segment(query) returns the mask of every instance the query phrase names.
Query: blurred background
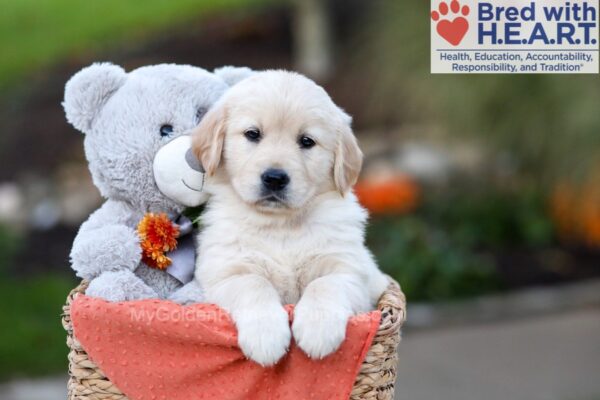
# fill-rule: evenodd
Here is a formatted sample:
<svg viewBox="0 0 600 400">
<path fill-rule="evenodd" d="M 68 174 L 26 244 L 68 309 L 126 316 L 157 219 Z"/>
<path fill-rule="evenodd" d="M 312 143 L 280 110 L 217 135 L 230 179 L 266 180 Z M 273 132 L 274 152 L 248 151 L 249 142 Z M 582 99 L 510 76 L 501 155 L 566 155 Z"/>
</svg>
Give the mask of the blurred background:
<svg viewBox="0 0 600 400">
<path fill-rule="evenodd" d="M 401 347 L 397 399 L 600 399 L 600 117 L 600 80 L 597 75 L 430 75 L 429 3 L 421 1 L 351 0 L 188 0 L 104 1 L 46 0 L 1 0 L 0 27 L 0 151 L 0 399 L 64 399 L 67 349 L 60 321 L 61 307 L 69 290 L 77 283 L 68 261 L 70 247 L 79 225 L 102 201 L 91 182 L 83 152 L 83 137 L 66 123 L 61 104 L 64 84 L 73 73 L 95 61 L 112 61 L 129 70 L 147 64 L 167 62 L 192 64 L 209 69 L 227 64 L 300 70 L 324 85 L 336 102 L 354 116 L 356 132 L 367 159 L 356 193 L 372 215 L 367 241 L 382 268 L 400 282 L 409 300 L 409 317 Z"/>
</svg>

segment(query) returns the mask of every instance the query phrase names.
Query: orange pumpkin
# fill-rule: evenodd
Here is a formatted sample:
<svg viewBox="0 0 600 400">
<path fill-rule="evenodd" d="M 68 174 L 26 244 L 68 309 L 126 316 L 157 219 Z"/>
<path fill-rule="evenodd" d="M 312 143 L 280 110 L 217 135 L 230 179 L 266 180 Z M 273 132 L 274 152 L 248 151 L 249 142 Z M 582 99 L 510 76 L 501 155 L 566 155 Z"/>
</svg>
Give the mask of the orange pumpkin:
<svg viewBox="0 0 600 400">
<path fill-rule="evenodd" d="M 377 180 L 362 180 L 355 185 L 354 191 L 362 205 L 369 210 L 371 214 L 400 214 L 409 212 L 415 209 L 419 202 L 420 194 L 420 188 L 414 180 L 405 175 L 397 175 Z"/>
<path fill-rule="evenodd" d="M 551 197 L 551 213 L 557 227 L 559 236 L 562 240 L 571 242 L 582 243 L 592 247 L 600 248 L 600 179 L 600 173 L 595 174 L 591 174 L 589 178 L 580 184 L 568 182 L 562 182 L 556 185 Z"/>
</svg>

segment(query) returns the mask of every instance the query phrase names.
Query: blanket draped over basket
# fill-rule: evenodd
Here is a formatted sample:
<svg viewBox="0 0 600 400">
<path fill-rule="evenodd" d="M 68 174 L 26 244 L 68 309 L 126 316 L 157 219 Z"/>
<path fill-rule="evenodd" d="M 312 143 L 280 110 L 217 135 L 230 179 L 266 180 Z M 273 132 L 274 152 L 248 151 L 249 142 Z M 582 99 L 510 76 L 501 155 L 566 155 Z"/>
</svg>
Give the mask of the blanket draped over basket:
<svg viewBox="0 0 600 400">
<path fill-rule="evenodd" d="M 82 295 L 86 283 L 71 294 L 62 320 L 69 334 L 68 343 L 71 348 L 70 365 L 69 399 L 127 399 L 134 400 L 157 399 L 180 400 L 187 399 L 298 399 L 303 398 L 324 399 L 392 399 L 394 390 L 396 350 L 399 339 L 399 328 L 405 317 L 404 298 L 396 284 L 392 282 L 380 301 L 379 310 L 355 317 L 349 322 L 346 341 L 336 353 L 319 361 L 311 360 L 293 344 L 289 353 L 274 367 L 264 368 L 245 358 L 237 346 L 237 337 L 234 325 L 228 315 L 214 305 L 201 304 L 184 307 L 167 301 L 152 300 L 112 303 Z M 287 306 L 289 313 L 293 316 L 293 307 Z"/>
</svg>

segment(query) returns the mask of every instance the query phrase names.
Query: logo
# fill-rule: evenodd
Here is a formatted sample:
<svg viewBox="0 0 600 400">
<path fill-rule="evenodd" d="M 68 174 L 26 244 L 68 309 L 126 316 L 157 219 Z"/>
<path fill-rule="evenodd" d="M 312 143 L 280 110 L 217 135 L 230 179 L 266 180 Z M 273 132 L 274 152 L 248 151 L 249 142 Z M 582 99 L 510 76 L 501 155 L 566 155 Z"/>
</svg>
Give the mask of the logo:
<svg viewBox="0 0 600 400">
<path fill-rule="evenodd" d="M 467 5 L 461 6 L 457 0 L 453 0 L 450 4 L 449 8 L 446 2 L 441 2 L 437 11 L 431 11 L 431 19 L 436 22 L 436 32 L 449 43 L 454 46 L 458 46 L 463 39 L 469 28 L 469 23 L 465 17 L 469 16 L 470 9 Z"/>
<path fill-rule="evenodd" d="M 595 73 L 599 73 L 599 15 L 598 0 L 431 0 L 431 73 L 438 73 Z"/>
</svg>

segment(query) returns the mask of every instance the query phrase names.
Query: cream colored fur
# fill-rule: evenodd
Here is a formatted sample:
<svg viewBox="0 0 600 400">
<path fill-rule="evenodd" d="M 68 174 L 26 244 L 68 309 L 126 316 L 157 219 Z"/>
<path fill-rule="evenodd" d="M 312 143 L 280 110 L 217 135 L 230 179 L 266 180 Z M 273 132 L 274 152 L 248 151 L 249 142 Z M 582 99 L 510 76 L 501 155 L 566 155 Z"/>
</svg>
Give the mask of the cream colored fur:
<svg viewBox="0 0 600 400">
<path fill-rule="evenodd" d="M 199 255 L 196 276 L 208 302 L 215 303 L 231 313 L 239 331 L 239 345 L 248 357 L 263 365 L 273 365 L 286 353 L 292 337 L 311 358 L 322 358 L 336 350 L 344 339 L 347 321 L 351 315 L 372 309 L 387 283 L 364 244 L 364 226 L 368 215 L 350 191 L 360 171 L 362 155 L 350 128 L 351 118 L 335 105 L 323 89 L 301 75 L 283 71 L 266 71 L 254 75 L 230 89 L 209 112 L 194 132 L 193 147 L 211 178 L 213 194 L 203 218 L 205 228 L 199 238 Z M 280 168 L 289 174 L 290 182 L 281 201 L 268 201 L 261 189 L 261 173 L 270 168 Z M 261 139 L 257 142 L 249 141 L 243 134 L 250 126 L 261 131 Z M 297 303 L 291 329 L 283 304 Z M 298 141 L 303 134 L 317 142 L 311 149 L 301 148 Z"/>
</svg>

